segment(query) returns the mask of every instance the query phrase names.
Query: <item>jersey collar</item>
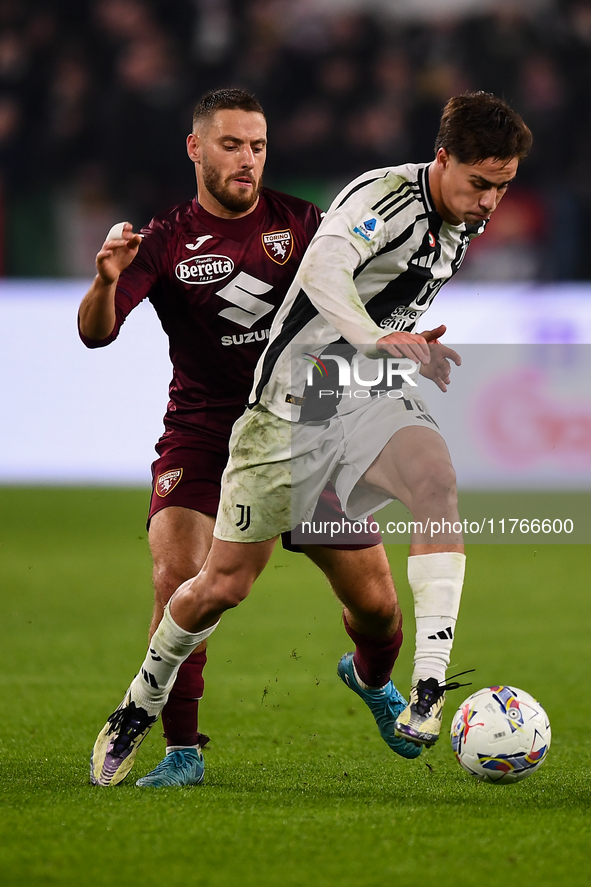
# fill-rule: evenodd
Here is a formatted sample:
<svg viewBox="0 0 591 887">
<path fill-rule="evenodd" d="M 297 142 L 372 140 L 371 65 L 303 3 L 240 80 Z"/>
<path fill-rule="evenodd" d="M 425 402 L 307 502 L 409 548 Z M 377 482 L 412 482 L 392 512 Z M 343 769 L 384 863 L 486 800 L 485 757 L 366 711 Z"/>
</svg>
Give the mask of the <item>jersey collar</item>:
<svg viewBox="0 0 591 887">
<path fill-rule="evenodd" d="M 437 212 L 432 198 L 429 183 L 429 163 L 428 163 L 421 166 L 418 171 L 418 183 L 422 199 L 428 213 L 432 213 Z"/>
<path fill-rule="evenodd" d="M 245 216 L 235 219 L 220 218 L 206 211 L 198 202 L 198 194 L 192 201 L 194 213 L 203 224 L 221 236 L 237 241 L 245 240 L 262 219 L 266 210 L 266 201 L 263 188 L 260 195 L 258 204 L 254 211 Z"/>
</svg>

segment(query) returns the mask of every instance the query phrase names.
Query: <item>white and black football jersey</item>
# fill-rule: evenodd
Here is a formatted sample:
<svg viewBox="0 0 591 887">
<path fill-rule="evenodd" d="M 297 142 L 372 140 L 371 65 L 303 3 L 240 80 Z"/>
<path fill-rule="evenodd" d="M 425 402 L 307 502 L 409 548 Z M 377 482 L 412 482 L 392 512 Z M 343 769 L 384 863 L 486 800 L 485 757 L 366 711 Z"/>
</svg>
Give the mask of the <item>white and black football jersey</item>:
<svg viewBox="0 0 591 887">
<path fill-rule="evenodd" d="M 260 403 L 275 414 L 293 421 L 299 420 L 298 406 L 303 406 L 310 357 L 320 356 L 328 344 L 349 342 L 370 358 L 379 356 L 375 342 L 389 333 L 397 331 L 413 332 L 419 319 L 430 305 L 441 286 L 457 272 L 472 238 L 482 233 L 487 223 L 452 225 L 444 221 L 434 207 L 428 183 L 429 164 L 407 164 L 367 172 L 351 183 L 336 197 L 311 243 L 271 330 L 269 344 L 258 362 L 249 406 Z M 352 259 L 347 271 L 350 287 L 343 286 L 342 269 L 332 250 L 335 243 L 343 243 Z M 326 246 L 326 263 L 310 284 L 311 254 L 318 256 L 324 242 Z M 351 271 L 355 286 L 350 285 Z"/>
</svg>

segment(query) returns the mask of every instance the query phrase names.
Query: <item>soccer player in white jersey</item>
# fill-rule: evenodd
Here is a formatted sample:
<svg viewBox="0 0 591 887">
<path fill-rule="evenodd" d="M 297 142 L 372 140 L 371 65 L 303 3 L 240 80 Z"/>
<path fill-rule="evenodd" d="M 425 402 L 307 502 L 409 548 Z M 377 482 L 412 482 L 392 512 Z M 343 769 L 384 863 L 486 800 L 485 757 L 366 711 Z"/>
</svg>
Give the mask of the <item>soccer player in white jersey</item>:
<svg viewBox="0 0 591 887">
<path fill-rule="evenodd" d="M 415 522 L 407 573 L 415 602 L 416 648 L 409 704 L 396 713 L 393 729 L 399 737 L 419 746 L 433 744 L 439 736 L 445 691 L 453 686 L 446 679 L 463 584 L 465 560 L 457 506 L 455 475 L 445 442 L 415 389 L 409 368 L 419 364 L 421 373 L 446 391 L 451 360 L 459 364 L 459 357 L 433 337 L 412 332 L 442 284 L 458 270 L 471 239 L 481 234 L 531 146 L 531 133 L 519 116 L 503 100 L 481 92 L 451 98 L 443 111 L 434 161 L 375 170 L 359 177 L 337 197 L 309 247 L 290 290 L 273 323 L 269 344 L 258 364 L 249 408 L 234 426 L 212 547 L 201 572 L 176 590 L 151 641 L 146 658 L 120 706 L 99 734 L 93 753 L 95 762 L 108 762 L 113 720 L 126 732 L 131 757 L 161 711 L 181 663 L 215 629 L 224 611 L 239 605 L 266 564 L 279 534 L 310 517 L 321 489 L 331 479 L 347 516 L 358 520 L 395 498 L 410 509 Z M 363 364 L 362 378 L 371 378 L 366 367 L 394 357 L 406 368 L 381 394 L 377 390 L 359 406 L 344 397 L 346 384 L 342 379 L 324 404 L 310 384 L 306 355 L 325 362 L 343 346 Z M 360 678 L 352 654 L 345 654 L 337 667 L 340 678 L 370 706 L 382 733 L 381 719 L 393 717 L 391 709 L 378 716 L 375 701 L 393 685 L 368 687 Z M 381 619 L 379 602 L 374 609 L 377 627 Z"/>
</svg>

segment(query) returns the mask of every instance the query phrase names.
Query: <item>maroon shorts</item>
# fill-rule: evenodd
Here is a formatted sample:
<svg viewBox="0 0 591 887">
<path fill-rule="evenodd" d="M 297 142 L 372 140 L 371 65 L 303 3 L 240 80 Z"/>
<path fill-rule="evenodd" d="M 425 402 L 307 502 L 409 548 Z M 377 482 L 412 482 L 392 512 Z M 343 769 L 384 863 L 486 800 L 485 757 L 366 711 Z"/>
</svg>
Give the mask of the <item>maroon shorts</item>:
<svg viewBox="0 0 591 887">
<path fill-rule="evenodd" d="M 220 448 L 219 444 L 198 438 L 171 434 L 167 432 L 156 446 L 159 457 L 152 465 L 152 491 L 147 526 L 158 511 L 171 506 L 183 507 L 215 516 L 219 503 L 221 479 L 228 457 L 228 452 Z M 322 520 L 340 520 L 345 518 L 334 488 L 329 483 L 320 497 L 315 514 L 321 516 Z M 372 547 L 383 542 L 380 533 L 367 532 L 355 535 L 354 545 L 345 538 L 334 540 L 328 547 L 340 550 L 356 550 Z M 291 533 L 283 533 L 282 538 L 283 548 L 300 553 L 301 547 L 291 542 Z"/>
</svg>

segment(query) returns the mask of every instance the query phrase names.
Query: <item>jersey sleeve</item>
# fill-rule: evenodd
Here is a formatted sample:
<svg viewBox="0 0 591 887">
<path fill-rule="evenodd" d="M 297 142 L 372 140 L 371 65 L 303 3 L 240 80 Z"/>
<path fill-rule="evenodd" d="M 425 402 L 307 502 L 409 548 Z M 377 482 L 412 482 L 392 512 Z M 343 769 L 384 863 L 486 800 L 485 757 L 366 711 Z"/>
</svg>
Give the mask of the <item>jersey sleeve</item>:
<svg viewBox="0 0 591 887">
<path fill-rule="evenodd" d="M 349 342 L 360 349 L 368 358 L 378 357 L 377 340 L 388 334 L 371 319 L 355 286 L 355 271 L 390 243 L 400 227 L 381 216 L 378 208 L 398 189 L 405 186 L 406 179 L 396 176 L 381 177 L 363 184 L 343 199 L 338 197 L 322 223 L 303 260 L 297 275 L 304 290 L 321 315 Z M 400 231 L 408 225 L 407 216 L 414 218 L 415 209 L 403 206 Z"/>
<path fill-rule="evenodd" d="M 297 277 L 310 300 L 322 316 L 350 343 L 361 350 L 367 357 L 374 358 L 378 357 L 377 341 L 386 334 L 371 318 L 362 302 L 354 282 L 354 271 L 359 263 L 359 257 L 352 245 L 340 236 L 329 235 L 313 241 L 305 256 L 298 272 Z"/>
<path fill-rule="evenodd" d="M 320 237 L 328 235 L 342 237 L 353 245 L 359 255 L 361 263 L 365 263 L 385 247 L 392 238 L 393 228 L 399 229 L 398 221 L 403 227 L 407 215 L 413 215 L 412 209 L 407 213 L 407 206 L 403 206 L 401 218 L 393 225 L 391 219 L 386 219 L 380 211 L 381 206 L 386 205 L 389 197 L 407 184 L 403 177 L 388 175 L 363 184 L 339 202 L 339 197 L 328 212 L 316 236 Z"/>
<path fill-rule="evenodd" d="M 88 348 L 104 347 L 116 339 L 124 322 L 133 309 L 150 294 L 160 275 L 171 227 L 156 217 L 140 232 L 143 236 L 137 255 L 129 267 L 121 273 L 115 295 L 115 325 L 109 336 L 100 340 L 89 339 L 79 331 L 80 338 Z"/>
</svg>

